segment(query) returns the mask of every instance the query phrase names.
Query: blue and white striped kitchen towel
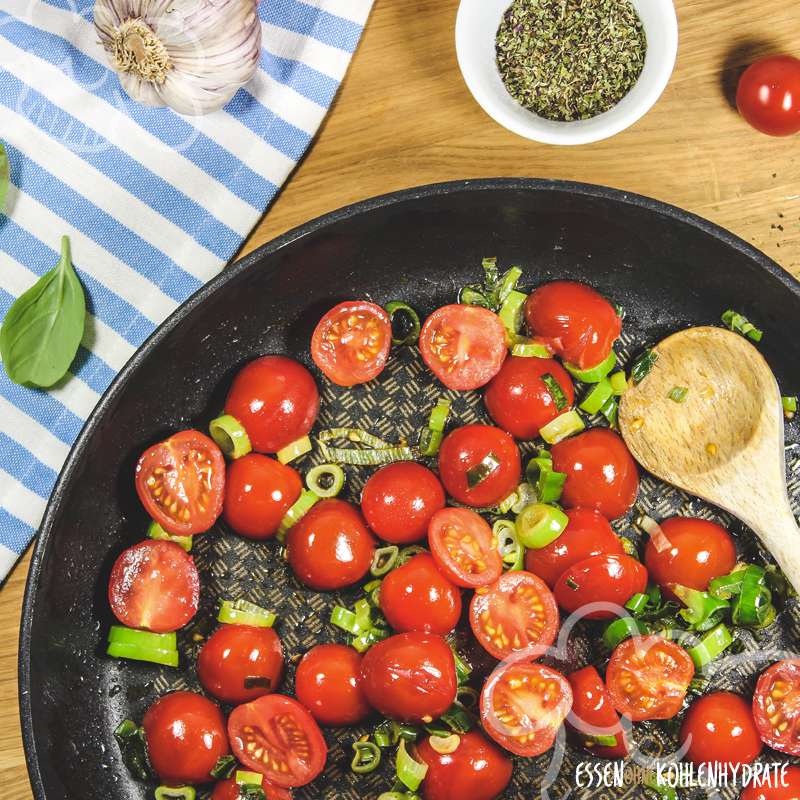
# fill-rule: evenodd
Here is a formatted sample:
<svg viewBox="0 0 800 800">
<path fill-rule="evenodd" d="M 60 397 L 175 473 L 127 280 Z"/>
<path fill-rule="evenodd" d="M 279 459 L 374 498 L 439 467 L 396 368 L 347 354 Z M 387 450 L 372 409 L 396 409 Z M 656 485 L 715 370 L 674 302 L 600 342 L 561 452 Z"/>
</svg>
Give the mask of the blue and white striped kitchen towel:
<svg viewBox="0 0 800 800">
<path fill-rule="evenodd" d="M 58 472 L 83 424 L 110 381 L 153 329 L 187 297 L 222 269 L 251 230 L 310 143 L 334 97 L 359 40 L 373 0 L 261 0 L 259 8 L 263 34 L 263 52 L 257 77 L 222 110 L 202 118 L 181 117 L 166 109 L 148 109 L 130 101 L 109 69 L 92 23 L 93 0 L 0 0 L 0 140 L 5 141 L 12 171 L 5 218 L 0 214 L 0 319 L 14 300 L 57 262 L 61 235 L 70 236 L 74 263 L 85 289 L 92 318 L 71 374 L 49 392 L 26 389 L 11 383 L 0 368 L 0 581 L 33 539 Z"/>
</svg>

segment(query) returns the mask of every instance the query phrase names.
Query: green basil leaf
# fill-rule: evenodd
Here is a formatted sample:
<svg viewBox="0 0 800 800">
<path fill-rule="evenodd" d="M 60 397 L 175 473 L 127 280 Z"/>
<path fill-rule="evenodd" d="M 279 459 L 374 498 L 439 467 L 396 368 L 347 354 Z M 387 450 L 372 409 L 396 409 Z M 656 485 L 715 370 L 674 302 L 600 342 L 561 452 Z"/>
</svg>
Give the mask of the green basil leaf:
<svg viewBox="0 0 800 800">
<path fill-rule="evenodd" d="M 9 164 L 4 145 L 0 141 L 0 214 L 2 214 L 5 208 L 5 204 L 9 181 Z"/>
<path fill-rule="evenodd" d="M 0 356 L 9 378 L 16 383 L 48 388 L 64 376 L 73 360 L 83 336 L 86 312 L 83 288 L 72 266 L 68 236 L 62 238 L 61 257 L 57 265 L 15 301 L 7 313 L 0 330 Z"/>
</svg>

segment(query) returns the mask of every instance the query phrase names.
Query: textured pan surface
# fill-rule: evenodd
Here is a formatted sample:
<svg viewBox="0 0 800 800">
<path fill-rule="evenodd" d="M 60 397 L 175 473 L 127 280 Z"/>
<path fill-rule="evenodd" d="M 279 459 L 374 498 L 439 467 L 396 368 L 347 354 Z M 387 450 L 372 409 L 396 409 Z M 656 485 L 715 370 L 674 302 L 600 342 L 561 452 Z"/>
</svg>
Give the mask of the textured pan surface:
<svg viewBox="0 0 800 800">
<path fill-rule="evenodd" d="M 522 265 L 526 287 L 560 277 L 586 281 L 626 308 L 623 354 L 632 354 L 682 325 L 714 323 L 726 307 L 740 309 L 765 330 L 761 347 L 786 393 L 799 390 L 796 367 L 800 362 L 800 286 L 765 256 L 725 231 L 686 213 L 645 198 L 581 184 L 524 180 L 496 180 L 437 185 L 370 200 L 316 220 L 270 243 L 224 273 L 176 312 L 130 361 L 100 403 L 73 450 L 50 503 L 34 555 L 23 612 L 20 665 L 22 723 L 29 767 L 36 800 L 139 799 L 152 796 L 152 789 L 129 779 L 111 732 L 123 717 L 138 719 L 155 696 L 171 688 L 197 688 L 191 633 L 210 631 L 217 597 L 246 597 L 279 612 L 278 631 L 291 658 L 315 643 L 339 638 L 327 621 L 330 605 L 355 595 L 320 595 L 298 587 L 272 544 L 253 544 L 219 529 L 199 538 L 194 551 L 203 582 L 203 608 L 191 627 L 180 635 L 183 669 L 175 671 L 103 658 L 104 635 L 112 621 L 105 595 L 109 569 L 120 550 L 142 538 L 146 519 L 133 490 L 133 464 L 148 444 L 188 425 L 203 428 L 221 406 L 233 373 L 247 360 L 264 353 L 287 353 L 307 364 L 309 336 L 321 314 L 339 300 L 364 296 L 382 304 L 392 299 L 404 299 L 425 314 L 454 298 L 458 286 L 479 279 L 482 256 L 497 255 L 501 266 Z M 442 389 L 424 369 L 414 350 L 402 349 L 378 381 L 344 392 L 319 379 L 323 400 L 320 425 L 357 425 L 394 439 L 416 431 Z M 384 773 L 358 779 L 348 771 L 354 731 L 325 731 L 331 750 L 325 775 L 295 795 L 302 800 L 373 797 L 389 787 Z M 747 639 L 751 661 L 715 678 L 714 685 L 750 694 L 766 651 L 794 647 L 800 628 L 800 616 L 790 607 L 767 637 Z M 638 505 L 659 518 L 678 511 L 722 519 L 716 511 L 646 477 Z M 640 797 L 640 787 L 574 791 L 574 764 L 585 757 L 570 748 L 550 797 Z M 548 757 L 517 764 L 508 799 L 537 796 Z M 461 423 L 483 417 L 480 397 L 460 394 L 453 407 Z M 671 745 L 659 728 L 642 730 L 641 746 L 649 752 L 669 752 Z M 367 473 L 349 469 L 347 491 L 356 500 Z M 796 433 L 796 422 L 789 429 L 790 474 L 797 476 Z M 573 667 L 585 663 L 585 637 L 577 638 Z M 740 551 L 746 555 L 754 546 L 749 532 L 739 531 Z M 800 486 L 793 476 L 789 490 L 797 504 Z"/>
</svg>

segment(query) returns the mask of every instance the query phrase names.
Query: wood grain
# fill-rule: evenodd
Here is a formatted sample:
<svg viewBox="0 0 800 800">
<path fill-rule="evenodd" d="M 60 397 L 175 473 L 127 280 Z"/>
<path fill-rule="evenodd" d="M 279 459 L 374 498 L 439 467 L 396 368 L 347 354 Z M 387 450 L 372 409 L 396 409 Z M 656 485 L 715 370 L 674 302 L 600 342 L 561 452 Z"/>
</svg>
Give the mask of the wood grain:
<svg viewBox="0 0 800 800">
<path fill-rule="evenodd" d="M 774 139 L 755 133 L 740 120 L 729 99 L 741 67 L 761 54 L 782 51 L 800 53 L 800 4 L 764 4 L 758 0 L 677 0 L 681 41 L 675 74 L 662 99 L 639 124 L 608 141 L 578 148 L 556 148 L 528 142 L 498 127 L 472 100 L 457 69 L 453 41 L 456 0 L 378 0 L 343 88 L 311 151 L 242 250 L 246 252 L 306 220 L 362 198 L 420 184 L 471 177 L 522 176 L 570 179 L 603 184 L 649 195 L 690 210 L 732 230 L 773 257 L 795 275 L 800 275 L 800 163 L 797 158 L 798 138 Z M 16 645 L 20 606 L 28 562 L 27 556 L 16 568 L 0 592 L 0 800 L 27 800 L 31 798 L 20 739 L 16 697 Z"/>
</svg>

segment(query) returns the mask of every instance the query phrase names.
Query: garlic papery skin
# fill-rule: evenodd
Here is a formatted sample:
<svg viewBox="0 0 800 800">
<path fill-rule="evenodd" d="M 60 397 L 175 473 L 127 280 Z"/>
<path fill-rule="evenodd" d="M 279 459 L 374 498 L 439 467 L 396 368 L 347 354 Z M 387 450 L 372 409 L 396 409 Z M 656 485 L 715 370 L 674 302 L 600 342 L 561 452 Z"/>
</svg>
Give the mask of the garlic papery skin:
<svg viewBox="0 0 800 800">
<path fill-rule="evenodd" d="M 258 68 L 261 50 L 261 26 L 257 12 L 257 0 L 95 0 L 94 23 L 111 67 L 118 75 L 122 87 L 131 98 L 144 105 L 156 107 L 168 106 L 180 114 L 201 115 L 220 109 L 252 78 Z"/>
</svg>

